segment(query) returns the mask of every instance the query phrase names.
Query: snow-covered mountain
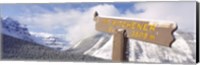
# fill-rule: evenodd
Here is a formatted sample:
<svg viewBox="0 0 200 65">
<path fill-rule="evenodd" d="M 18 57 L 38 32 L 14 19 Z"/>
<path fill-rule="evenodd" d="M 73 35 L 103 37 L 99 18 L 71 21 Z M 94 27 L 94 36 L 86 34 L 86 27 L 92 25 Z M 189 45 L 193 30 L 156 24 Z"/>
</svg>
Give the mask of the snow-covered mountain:
<svg viewBox="0 0 200 65">
<path fill-rule="evenodd" d="M 30 34 L 35 38 L 33 39 L 37 42 L 35 43 L 39 43 L 45 46 L 46 46 L 59 50 L 67 49 L 69 46 L 68 47 L 68 42 L 67 41 L 57 37 L 52 34 L 48 33 L 40 32 L 30 32 Z"/>
<path fill-rule="evenodd" d="M 110 35 L 103 33 L 98 33 L 94 35 L 92 35 L 92 36 L 81 40 L 77 43 L 73 45 L 68 49 L 65 49 L 71 52 L 72 53 L 78 53 L 83 54 L 88 51 L 93 50 L 95 50 L 101 48 L 104 44 L 105 43 L 109 40 L 110 36 Z"/>
<path fill-rule="evenodd" d="M 173 43 L 171 48 L 169 47 L 162 46 L 151 43 L 140 41 L 132 39 L 129 39 L 128 45 L 129 45 L 128 57 L 130 62 L 149 63 L 195 63 L 196 61 L 196 41 L 195 34 L 193 33 L 180 31 L 176 31 L 174 34 L 176 39 Z M 93 37 L 86 38 L 80 41 L 76 44 L 70 49 L 68 49 L 74 53 L 82 53 L 86 55 L 89 55 L 100 58 L 110 60 L 112 59 L 112 47 L 113 37 L 114 36 L 103 33 L 99 33 L 92 36 Z"/>
<path fill-rule="evenodd" d="M 26 26 L 27 25 L 23 25 L 21 24 L 17 21 L 13 19 L 8 17 L 8 18 L 3 19 L 2 17 L 1 19 L 2 29 L 1 33 L 7 35 L 17 38 L 31 42 L 34 42 L 48 47 L 56 49 L 60 49 L 59 50 L 63 48 L 64 47 L 66 47 L 68 42 L 52 35 L 53 34 L 46 33 L 30 32 Z"/>
<path fill-rule="evenodd" d="M 138 62 L 161 63 L 195 63 L 196 57 L 196 38 L 194 36 L 196 35 L 193 33 L 188 33 L 179 31 L 174 33 L 176 40 L 172 45 L 171 49 L 170 47 L 161 46 L 154 44 L 146 42 L 136 40 L 132 39 L 129 39 L 129 59 L 130 62 Z M 84 54 L 93 56 L 105 59 L 107 59 L 111 60 L 112 56 L 112 48 L 113 36 L 110 37 L 109 40 L 105 40 L 105 36 L 102 36 L 95 45 L 85 52 L 84 53 Z M 105 43 L 100 43 L 103 42 Z"/>
<path fill-rule="evenodd" d="M 2 32 L 0 33 L 4 34 L 17 38 L 29 41 L 33 41 L 33 39 L 32 39 L 30 34 L 27 28 L 26 29 L 26 25 L 21 25 L 18 21 L 14 20 L 11 18 L 7 18 L 5 19 L 1 18 L 2 30 Z"/>
</svg>

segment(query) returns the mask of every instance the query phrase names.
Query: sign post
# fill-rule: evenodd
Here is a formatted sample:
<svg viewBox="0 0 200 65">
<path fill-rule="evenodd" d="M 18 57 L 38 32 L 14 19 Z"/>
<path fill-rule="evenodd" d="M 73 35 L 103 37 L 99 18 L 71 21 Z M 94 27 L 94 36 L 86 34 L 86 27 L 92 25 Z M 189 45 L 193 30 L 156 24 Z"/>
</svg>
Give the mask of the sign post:
<svg viewBox="0 0 200 65">
<path fill-rule="evenodd" d="M 126 48 L 127 44 L 127 39 L 125 33 L 126 33 L 124 29 L 117 29 L 119 30 L 115 30 L 114 35 L 113 46 L 112 57 L 112 61 L 117 62 L 127 61 L 128 60 L 126 56 L 126 50 L 127 46 Z"/>
<path fill-rule="evenodd" d="M 122 61 L 122 58 L 124 58 L 124 52 L 126 52 L 125 47 L 127 43 L 125 43 L 124 38 L 131 38 L 133 39 L 151 43 L 164 46 L 171 47 L 172 42 L 175 40 L 174 35 L 173 37 L 173 32 L 177 29 L 177 25 L 174 23 L 167 23 L 165 22 L 161 23 L 152 21 L 142 20 L 133 20 L 125 19 L 113 18 L 99 17 L 98 13 L 96 11 L 94 15 L 94 20 L 96 23 L 96 30 L 112 34 L 114 34 L 113 48 L 112 59 L 114 61 Z M 120 31 L 119 31 L 120 29 L 124 29 Z M 125 34 L 127 35 L 124 35 Z"/>
</svg>

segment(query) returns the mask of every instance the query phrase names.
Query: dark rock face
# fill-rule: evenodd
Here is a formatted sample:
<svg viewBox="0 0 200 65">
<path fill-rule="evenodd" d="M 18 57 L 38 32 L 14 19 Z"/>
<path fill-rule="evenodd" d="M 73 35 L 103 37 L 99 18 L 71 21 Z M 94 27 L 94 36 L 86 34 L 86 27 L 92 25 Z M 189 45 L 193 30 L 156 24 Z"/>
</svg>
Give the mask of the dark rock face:
<svg viewBox="0 0 200 65">
<path fill-rule="evenodd" d="M 98 58 L 96 58 L 91 56 L 80 54 L 75 53 L 77 54 L 68 53 L 67 51 L 60 51 L 46 47 L 35 43 L 29 42 L 19 39 L 6 35 L 2 35 L 2 54 L 1 59 L 4 60 L 34 60 L 39 61 L 37 60 L 50 61 L 73 61 L 90 62 L 92 61 L 97 62 L 107 62 L 110 60 L 105 60 Z"/>
</svg>

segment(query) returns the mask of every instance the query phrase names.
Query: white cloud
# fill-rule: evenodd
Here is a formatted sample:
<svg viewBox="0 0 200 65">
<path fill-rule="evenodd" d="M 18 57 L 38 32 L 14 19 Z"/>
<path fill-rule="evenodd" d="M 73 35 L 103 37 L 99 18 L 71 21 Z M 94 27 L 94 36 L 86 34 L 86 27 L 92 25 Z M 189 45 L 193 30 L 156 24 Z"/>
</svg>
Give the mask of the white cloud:
<svg viewBox="0 0 200 65">
<path fill-rule="evenodd" d="M 93 20 L 93 15 L 95 11 L 98 11 L 100 16 L 102 15 L 105 16 L 117 16 L 132 17 L 148 19 L 171 20 L 169 21 L 172 21 L 177 22 L 179 27 L 180 28 L 189 30 L 189 29 L 193 31 L 192 29 L 195 27 L 195 9 L 194 5 L 195 6 L 193 2 L 178 2 L 180 3 L 172 2 L 140 2 L 142 3 L 137 3 L 134 7 L 138 10 L 142 9 L 145 11 L 142 13 L 138 14 L 132 13 L 130 10 L 132 9 L 127 9 L 125 14 L 120 14 L 118 9 L 114 6 L 113 5 L 103 4 L 95 6 L 90 8 L 85 11 L 81 11 L 78 9 L 70 9 L 64 10 L 60 9 L 56 9 L 56 12 L 51 13 L 49 12 L 47 13 L 37 14 L 33 16 L 27 17 L 21 17 L 20 20 L 21 18 L 20 22 L 22 22 L 25 24 L 27 24 L 32 27 L 37 27 L 37 29 L 43 30 L 49 32 L 47 33 L 52 33 L 48 31 L 55 31 L 55 29 L 60 29 L 60 31 L 63 31 L 67 33 L 62 35 L 62 37 L 63 37 L 72 44 L 73 43 L 77 43 L 78 41 L 96 33 L 98 32 L 95 29 L 95 23 Z"/>
<path fill-rule="evenodd" d="M 98 32 L 95 29 L 95 22 L 93 20 L 93 16 L 95 11 L 98 11 L 100 15 L 115 16 L 119 15 L 119 13 L 117 9 L 112 5 L 102 4 L 100 5 L 99 5 L 92 7 L 89 9 L 83 12 L 78 9 L 72 9 L 66 10 L 56 9 L 56 12 L 52 13 L 48 12 L 49 13 L 37 14 L 36 15 L 27 17 L 27 16 L 20 17 L 20 22 L 24 23 L 25 24 L 31 25 L 30 28 L 32 27 L 36 27 L 41 30 L 46 31 L 49 33 L 51 33 L 47 31 L 55 31 L 55 29 L 62 29 L 59 31 L 63 31 L 67 33 L 63 35 L 67 41 L 68 40 L 71 43 L 76 43 L 80 40 L 84 38 L 94 34 Z"/>
<path fill-rule="evenodd" d="M 161 20 L 173 21 L 177 23 L 178 24 L 178 28 L 182 30 L 191 32 L 195 32 L 196 22 L 196 7 L 195 2 L 144 2 L 140 3 L 137 3 L 135 6 L 137 11 L 138 10 L 142 10 L 140 9 L 144 10 L 144 12 L 139 14 L 132 14 L 128 9 L 125 16 L 130 17 L 134 17 L 146 19 L 150 19 Z"/>
<path fill-rule="evenodd" d="M 95 22 L 93 20 L 93 16 L 95 11 L 99 11 L 97 12 L 101 15 L 113 16 L 113 15 L 117 16 L 119 13 L 117 9 L 112 5 L 108 5 L 104 4 L 102 5 L 100 5 L 90 8 L 88 11 L 84 12 L 77 17 L 73 17 L 76 18 L 76 21 L 73 22 L 75 22 L 74 25 L 70 26 L 65 29 L 66 30 L 68 31 L 67 35 L 67 39 L 70 40 L 71 40 L 72 43 L 76 43 L 80 40 L 84 38 L 94 34 L 98 32 L 95 30 Z"/>
</svg>

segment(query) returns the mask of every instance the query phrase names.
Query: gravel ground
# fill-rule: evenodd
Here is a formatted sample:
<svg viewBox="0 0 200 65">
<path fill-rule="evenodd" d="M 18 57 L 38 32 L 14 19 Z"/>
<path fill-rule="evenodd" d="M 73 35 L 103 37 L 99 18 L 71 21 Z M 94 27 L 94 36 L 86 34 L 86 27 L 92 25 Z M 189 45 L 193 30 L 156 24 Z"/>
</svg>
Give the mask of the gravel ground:
<svg viewBox="0 0 200 65">
<path fill-rule="evenodd" d="M 37 60 L 42 61 L 70 61 L 77 62 L 75 61 L 84 62 L 111 62 L 108 60 L 106 60 L 90 56 L 81 54 L 77 54 L 77 53 L 75 54 L 69 53 L 66 51 L 60 51 L 46 47 L 38 44 L 25 41 L 11 37 L 6 35 L 2 35 L 3 38 L 1 39 L 3 40 L 2 43 L 2 58 L 0 59 L 5 60 L 32 60 L 39 61 Z"/>
</svg>

